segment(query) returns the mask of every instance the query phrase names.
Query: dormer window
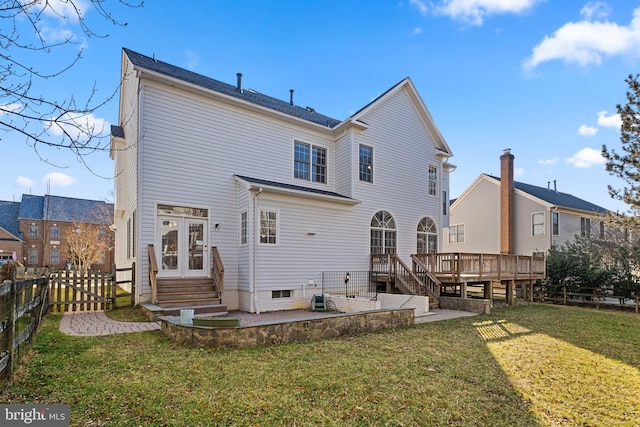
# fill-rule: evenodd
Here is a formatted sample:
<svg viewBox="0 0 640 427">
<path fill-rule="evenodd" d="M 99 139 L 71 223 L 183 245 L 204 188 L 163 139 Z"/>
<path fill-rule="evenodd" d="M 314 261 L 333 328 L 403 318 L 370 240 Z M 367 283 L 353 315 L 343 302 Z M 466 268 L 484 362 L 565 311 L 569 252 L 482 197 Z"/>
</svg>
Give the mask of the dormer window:
<svg viewBox="0 0 640 427">
<path fill-rule="evenodd" d="M 296 141 L 294 145 L 294 178 L 299 179 L 326 184 L 326 178 L 327 158 L 326 149 L 308 144 Z"/>
</svg>

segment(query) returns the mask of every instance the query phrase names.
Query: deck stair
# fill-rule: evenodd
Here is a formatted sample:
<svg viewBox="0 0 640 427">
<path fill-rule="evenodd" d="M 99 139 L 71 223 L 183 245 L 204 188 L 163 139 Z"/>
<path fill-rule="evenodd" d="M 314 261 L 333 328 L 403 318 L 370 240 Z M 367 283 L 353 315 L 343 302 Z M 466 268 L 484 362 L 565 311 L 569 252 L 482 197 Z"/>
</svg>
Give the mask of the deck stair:
<svg viewBox="0 0 640 427">
<path fill-rule="evenodd" d="M 190 308 L 194 310 L 196 314 L 226 311 L 226 305 L 221 305 L 221 299 L 211 278 L 157 278 L 157 305 L 165 309 L 165 315 L 174 315 L 173 311 L 179 312 L 180 309 Z"/>
</svg>

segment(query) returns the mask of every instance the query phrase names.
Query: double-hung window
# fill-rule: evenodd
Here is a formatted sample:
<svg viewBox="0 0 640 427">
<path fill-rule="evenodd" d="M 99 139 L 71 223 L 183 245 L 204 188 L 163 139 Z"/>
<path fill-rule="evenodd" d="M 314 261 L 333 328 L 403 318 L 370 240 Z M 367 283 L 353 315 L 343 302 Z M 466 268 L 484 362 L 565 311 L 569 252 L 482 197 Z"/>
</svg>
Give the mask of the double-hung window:
<svg viewBox="0 0 640 427">
<path fill-rule="evenodd" d="M 449 227 L 449 242 L 452 243 L 460 243 L 464 242 L 464 224 L 459 224 L 461 225 L 453 225 Z"/>
<path fill-rule="evenodd" d="M 269 244 L 273 245 L 277 244 L 277 211 L 260 211 L 260 244 Z"/>
<path fill-rule="evenodd" d="M 591 218 L 582 217 L 580 218 L 581 222 L 581 229 L 580 233 L 581 237 L 587 237 L 587 238 L 591 237 Z"/>
<path fill-rule="evenodd" d="M 438 172 L 437 166 L 429 165 L 428 170 L 428 194 L 431 196 L 436 196 L 437 194 Z"/>
<path fill-rule="evenodd" d="M 240 244 L 245 246 L 248 242 L 248 212 L 244 210 L 241 214 L 240 223 Z"/>
<path fill-rule="evenodd" d="M 373 148 L 363 145 L 359 145 L 359 180 L 362 181 L 372 183 L 373 181 Z"/>
<path fill-rule="evenodd" d="M 297 141 L 294 144 L 294 178 L 315 182 L 326 183 L 327 179 L 327 156 L 326 149 Z"/>
<path fill-rule="evenodd" d="M 545 233 L 545 215 L 542 211 L 538 213 L 532 213 L 532 236 L 543 236 Z"/>
</svg>

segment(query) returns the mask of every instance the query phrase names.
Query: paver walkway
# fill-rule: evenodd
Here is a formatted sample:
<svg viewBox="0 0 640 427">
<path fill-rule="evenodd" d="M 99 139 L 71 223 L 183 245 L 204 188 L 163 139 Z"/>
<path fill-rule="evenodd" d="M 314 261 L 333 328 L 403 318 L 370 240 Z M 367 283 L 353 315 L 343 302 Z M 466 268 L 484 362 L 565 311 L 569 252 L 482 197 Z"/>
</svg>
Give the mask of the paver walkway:
<svg viewBox="0 0 640 427">
<path fill-rule="evenodd" d="M 156 330 L 160 330 L 160 322 L 122 322 L 113 320 L 106 316 L 103 311 L 92 311 L 89 312 L 65 313 L 60 322 L 60 330 L 66 334 L 76 336 L 97 336 L 146 331 Z"/>
<path fill-rule="evenodd" d="M 76 336 L 96 336 L 156 330 L 160 330 L 160 322 L 122 322 L 113 320 L 106 316 L 103 311 L 65 313 L 60 323 L 60 330 L 66 334 Z M 315 312 L 304 310 L 270 312 L 259 314 L 254 314 L 243 312 L 230 312 L 229 316 L 241 318 L 241 325 L 247 326 L 258 323 L 280 322 L 290 320 L 299 320 L 324 317 L 327 313 Z M 477 315 L 477 313 L 456 310 L 436 309 L 423 316 L 415 317 L 415 324 L 421 323 Z"/>
</svg>

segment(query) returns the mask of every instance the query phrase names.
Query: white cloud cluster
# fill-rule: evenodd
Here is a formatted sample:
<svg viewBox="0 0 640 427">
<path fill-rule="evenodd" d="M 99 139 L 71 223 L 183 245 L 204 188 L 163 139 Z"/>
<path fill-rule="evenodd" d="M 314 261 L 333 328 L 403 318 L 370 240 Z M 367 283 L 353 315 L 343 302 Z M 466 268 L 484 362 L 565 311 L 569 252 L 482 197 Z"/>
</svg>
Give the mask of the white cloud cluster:
<svg viewBox="0 0 640 427">
<path fill-rule="evenodd" d="M 582 21 L 567 23 L 550 35 L 545 37 L 543 41 L 533 48 L 532 55 L 524 61 L 523 67 L 527 70 L 531 70 L 545 62 L 555 60 L 562 60 L 568 63 L 576 63 L 581 66 L 592 64 L 601 64 L 604 57 L 623 55 L 634 57 L 640 56 L 640 8 L 635 9 L 632 20 L 627 27 L 607 20 L 608 8 L 604 2 L 591 2 L 581 9 Z"/>
<path fill-rule="evenodd" d="M 73 177 L 60 172 L 51 172 L 46 175 L 42 178 L 42 182 L 46 184 L 57 186 L 67 186 L 71 185 L 76 182 L 76 179 Z"/>
<path fill-rule="evenodd" d="M 109 128 L 109 123 L 103 119 L 95 116 L 92 113 L 88 114 L 74 113 L 66 113 L 55 121 L 52 120 L 44 123 L 48 130 L 53 134 L 57 136 L 61 136 L 66 133 L 67 135 L 75 140 L 81 140 L 85 137 L 91 135 L 97 135 L 102 133 Z"/>
<path fill-rule="evenodd" d="M 588 137 L 597 135 L 598 129 L 598 128 L 593 127 L 585 125 L 581 125 L 578 130 L 579 135 Z"/>
<path fill-rule="evenodd" d="M 545 0 L 441 0 L 440 3 L 430 6 L 433 13 L 447 16 L 464 21 L 472 25 L 478 26 L 482 25 L 486 16 L 511 13 L 518 14 L 522 13 Z M 410 0 L 410 4 L 422 14 L 426 15 L 430 8 L 427 4 L 426 0 Z"/>
<path fill-rule="evenodd" d="M 606 160 L 602 155 L 601 151 L 586 147 L 580 150 L 570 157 L 564 160 L 566 163 L 574 167 L 581 168 L 589 168 L 595 165 L 605 164 Z"/>
<path fill-rule="evenodd" d="M 596 114 L 598 115 L 597 124 L 602 127 L 611 127 L 616 129 L 620 129 L 622 124 L 621 118 L 619 114 L 614 114 L 608 115 L 608 111 L 601 111 Z M 578 134 L 584 136 L 588 137 L 595 136 L 599 129 L 599 128 L 594 127 L 582 124 L 578 130 Z"/>
<path fill-rule="evenodd" d="M 32 187 L 34 183 L 33 182 L 30 178 L 25 177 L 21 176 L 17 176 L 19 177 L 16 180 L 16 184 L 21 187 L 28 188 Z"/>
</svg>

